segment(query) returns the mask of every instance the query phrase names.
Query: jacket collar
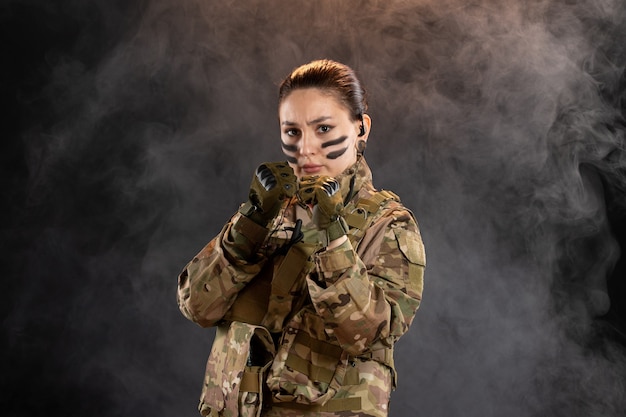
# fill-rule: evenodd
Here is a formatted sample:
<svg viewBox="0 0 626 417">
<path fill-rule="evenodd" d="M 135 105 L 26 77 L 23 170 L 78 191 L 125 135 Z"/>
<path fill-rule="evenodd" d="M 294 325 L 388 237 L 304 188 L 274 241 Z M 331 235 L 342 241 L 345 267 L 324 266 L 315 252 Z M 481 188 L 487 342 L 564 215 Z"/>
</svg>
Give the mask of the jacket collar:
<svg viewBox="0 0 626 417">
<path fill-rule="evenodd" d="M 351 166 L 335 178 L 339 183 L 344 201 L 345 204 L 354 198 L 359 191 L 364 188 L 372 188 L 372 174 L 368 165 L 363 156 L 358 156 L 356 163 Z"/>
</svg>

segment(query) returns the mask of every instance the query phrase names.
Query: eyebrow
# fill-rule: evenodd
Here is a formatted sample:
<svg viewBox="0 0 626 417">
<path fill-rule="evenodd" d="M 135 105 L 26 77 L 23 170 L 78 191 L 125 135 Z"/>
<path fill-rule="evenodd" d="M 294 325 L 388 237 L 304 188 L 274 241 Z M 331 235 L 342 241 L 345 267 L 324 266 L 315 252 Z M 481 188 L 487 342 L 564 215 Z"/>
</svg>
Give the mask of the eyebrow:
<svg viewBox="0 0 626 417">
<path fill-rule="evenodd" d="M 332 116 L 322 116 L 318 118 L 317 118 L 306 123 L 307 125 L 311 125 L 316 124 L 329 119 L 332 119 Z M 285 121 L 280 124 L 284 125 L 291 126 L 297 125 L 297 123 L 289 121 Z"/>
</svg>

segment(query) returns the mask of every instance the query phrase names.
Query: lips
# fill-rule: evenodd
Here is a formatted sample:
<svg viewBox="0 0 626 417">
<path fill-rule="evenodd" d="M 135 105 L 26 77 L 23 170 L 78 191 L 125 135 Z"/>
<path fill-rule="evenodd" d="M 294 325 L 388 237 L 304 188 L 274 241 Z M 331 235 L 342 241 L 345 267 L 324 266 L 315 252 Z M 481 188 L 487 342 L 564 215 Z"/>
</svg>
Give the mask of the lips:
<svg viewBox="0 0 626 417">
<path fill-rule="evenodd" d="M 319 173 L 321 170 L 323 166 L 322 165 L 310 164 L 306 164 L 301 167 L 301 168 L 303 172 L 309 175 L 313 175 Z"/>
</svg>

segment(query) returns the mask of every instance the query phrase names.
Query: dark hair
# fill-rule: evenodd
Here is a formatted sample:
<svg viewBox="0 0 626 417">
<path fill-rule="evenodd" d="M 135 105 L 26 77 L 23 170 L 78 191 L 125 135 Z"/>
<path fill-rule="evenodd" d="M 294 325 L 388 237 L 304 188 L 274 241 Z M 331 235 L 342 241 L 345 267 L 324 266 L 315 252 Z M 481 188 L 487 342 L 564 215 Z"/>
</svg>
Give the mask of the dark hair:
<svg viewBox="0 0 626 417">
<path fill-rule="evenodd" d="M 316 60 L 295 69 L 282 82 L 279 89 L 279 104 L 293 91 L 298 89 L 313 88 L 318 88 L 323 90 L 327 90 L 336 96 L 346 107 L 351 113 L 354 120 L 362 120 L 362 116 L 367 110 L 367 106 L 366 93 L 354 71 L 348 66 L 332 60 Z"/>
</svg>

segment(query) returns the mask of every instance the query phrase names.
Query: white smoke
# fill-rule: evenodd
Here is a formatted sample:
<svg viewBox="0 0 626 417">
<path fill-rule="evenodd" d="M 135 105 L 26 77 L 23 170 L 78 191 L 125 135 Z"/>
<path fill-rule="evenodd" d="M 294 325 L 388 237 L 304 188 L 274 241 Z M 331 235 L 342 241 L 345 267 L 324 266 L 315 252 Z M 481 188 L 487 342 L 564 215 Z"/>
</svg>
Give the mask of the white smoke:
<svg viewBox="0 0 626 417">
<path fill-rule="evenodd" d="M 607 199 L 619 210 L 625 209 L 624 191 L 624 70 L 626 63 L 626 6 L 621 0 L 433 1 L 226 1 L 222 2 L 154 0 L 123 9 L 102 1 L 88 6 L 66 2 L 65 17 L 79 22 L 81 33 L 67 53 L 48 52 L 49 81 L 40 98 L 53 109 L 54 122 L 25 130 L 29 154 L 31 207 L 53 206 L 51 219 L 38 222 L 44 240 L 24 251 L 27 261 L 42 255 L 51 266 L 56 253 L 67 257 L 70 266 L 59 266 L 61 283 L 69 288 L 65 302 L 72 338 L 61 340 L 55 349 L 69 349 L 78 361 L 58 360 L 67 367 L 64 381 L 85 380 L 84 394 L 97 389 L 107 405 L 101 415 L 193 415 L 212 333 L 184 321 L 175 307 L 175 282 L 178 271 L 215 234 L 245 196 L 253 168 L 262 161 L 280 158 L 276 109 L 276 84 L 294 67 L 315 58 L 334 58 L 355 68 L 368 89 L 373 128 L 366 154 L 378 187 L 395 190 L 418 217 L 429 258 L 423 304 L 408 335 L 399 341 L 396 358 L 400 385 L 392 400 L 391 415 L 619 416 L 625 408 L 626 351 L 600 319 L 610 307 L 606 281 L 621 253 L 609 223 Z M 41 295 L 19 297 L 9 323 L 16 328 L 30 322 L 28 311 L 36 310 Z M 27 295 L 45 275 L 34 268 L 22 292 Z M 99 45 L 100 55 L 90 50 L 90 45 Z M 87 381 L 96 372 L 95 386 Z"/>
</svg>

